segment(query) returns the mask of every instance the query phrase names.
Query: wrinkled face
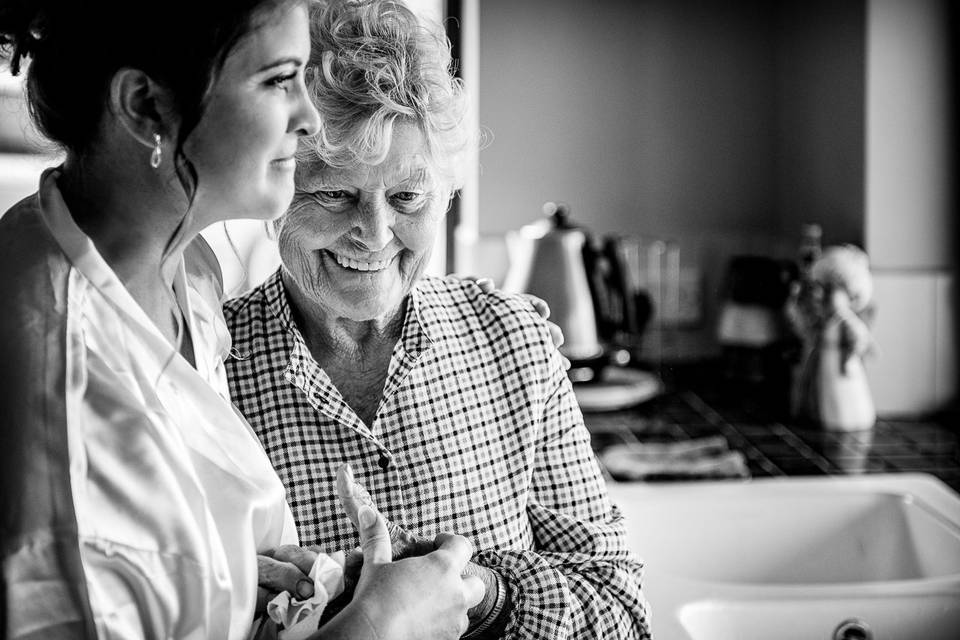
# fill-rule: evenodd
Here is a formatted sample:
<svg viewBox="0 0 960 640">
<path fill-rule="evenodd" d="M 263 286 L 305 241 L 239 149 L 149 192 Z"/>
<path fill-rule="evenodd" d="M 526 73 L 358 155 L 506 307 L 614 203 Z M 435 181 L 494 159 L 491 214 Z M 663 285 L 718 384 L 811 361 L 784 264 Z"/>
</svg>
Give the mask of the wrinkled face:
<svg viewBox="0 0 960 640">
<path fill-rule="evenodd" d="M 299 136 L 314 133 L 319 126 L 319 117 L 306 93 L 303 72 L 310 48 L 306 7 L 297 5 L 267 19 L 239 42 L 227 57 L 213 87 L 203 116 L 184 144 L 184 151 L 195 167 L 198 178 L 195 208 L 207 224 L 231 218 L 274 219 L 285 211 L 293 196 L 294 156 Z"/>
<path fill-rule="evenodd" d="M 407 123 L 396 123 L 390 149 L 382 164 L 345 169 L 326 168 L 321 161 L 301 161 L 296 172 L 296 189 L 293 203 L 281 222 L 278 237 L 281 260 L 294 281 L 290 285 L 328 316 L 359 321 L 381 318 L 400 310 L 406 296 L 424 273 L 448 203 L 449 191 L 440 185 L 429 169 L 424 156 L 424 138 L 417 126 Z"/>
</svg>

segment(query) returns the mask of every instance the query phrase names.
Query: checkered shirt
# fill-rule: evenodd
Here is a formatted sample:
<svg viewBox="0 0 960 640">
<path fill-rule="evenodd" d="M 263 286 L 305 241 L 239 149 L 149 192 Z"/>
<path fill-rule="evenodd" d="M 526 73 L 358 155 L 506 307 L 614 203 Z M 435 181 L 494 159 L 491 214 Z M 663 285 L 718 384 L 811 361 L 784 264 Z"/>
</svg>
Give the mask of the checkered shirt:
<svg viewBox="0 0 960 640">
<path fill-rule="evenodd" d="M 640 590 L 642 563 L 626 546 L 623 518 L 608 498 L 572 388 L 545 323 L 525 299 L 497 292 L 484 294 L 473 282 L 424 277 L 409 297 L 401 337 L 394 350 L 376 417 L 369 427 L 356 416 L 310 353 L 296 325 L 278 272 L 254 290 L 224 307 L 235 346 L 227 367 L 233 400 L 255 429 L 286 488 L 303 544 L 318 544 L 330 550 L 357 546 L 357 534 L 337 501 L 334 485 L 337 466 L 348 461 L 386 517 L 429 539 L 441 531 L 453 531 L 469 538 L 478 551 L 473 561 L 498 571 L 510 584 L 510 618 L 503 637 L 521 639 L 624 639 L 649 637 L 647 606 Z"/>
</svg>

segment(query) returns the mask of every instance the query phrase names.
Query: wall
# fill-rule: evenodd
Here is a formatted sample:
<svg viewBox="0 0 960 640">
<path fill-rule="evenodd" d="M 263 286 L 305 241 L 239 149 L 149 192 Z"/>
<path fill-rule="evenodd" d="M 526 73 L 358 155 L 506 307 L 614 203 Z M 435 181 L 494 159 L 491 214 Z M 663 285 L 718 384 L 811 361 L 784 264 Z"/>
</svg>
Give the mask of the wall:
<svg viewBox="0 0 960 640">
<path fill-rule="evenodd" d="M 864 150 L 865 32 L 866 6 L 864 1 L 788 0 L 779 3 L 776 88 L 777 94 L 778 142 L 775 158 L 777 169 L 777 204 L 778 230 L 786 237 L 796 237 L 804 223 L 820 223 L 826 244 L 851 243 L 864 247 Z"/>
<path fill-rule="evenodd" d="M 559 199 L 570 203 L 574 215 L 601 232 L 618 231 L 675 235 L 743 229 L 773 230 L 774 184 L 772 158 L 775 124 L 771 31 L 772 15 L 768 2 L 610 1 L 586 5 L 578 0 L 531 0 L 520 3 L 503 0 L 485 0 L 481 3 L 480 124 L 490 129 L 494 140 L 481 152 L 480 232 L 501 233 L 537 217 L 543 201 Z"/>
<path fill-rule="evenodd" d="M 948 0 L 916 0 L 907 4 L 896 0 L 869 0 L 867 27 L 866 243 L 874 271 L 878 311 L 876 325 L 878 356 L 868 361 L 868 373 L 880 413 L 914 413 L 935 410 L 956 399 L 957 377 L 957 276 L 955 156 L 956 135 L 952 113 L 951 65 L 955 62 L 950 24 L 957 25 Z"/>
<path fill-rule="evenodd" d="M 659 0 L 607 1 L 586 5 L 576 0 L 510 2 L 506 0 L 483 0 L 480 4 L 480 123 L 491 131 L 493 141 L 480 153 L 479 229 L 487 258 L 473 270 L 498 277 L 507 258 L 499 244 L 500 235 L 538 217 L 542 202 L 555 199 L 570 202 L 574 216 L 598 232 L 616 232 L 677 239 L 683 267 L 701 287 L 702 320 L 698 326 L 682 330 L 674 357 L 698 357 L 716 352 L 713 327 L 729 257 L 743 252 L 792 257 L 801 223 L 817 221 L 824 225 L 826 241 L 863 243 L 863 2 Z"/>
<path fill-rule="evenodd" d="M 881 269 L 940 270 L 956 263 L 955 247 L 952 242 L 955 213 L 952 156 L 954 142 L 950 87 L 944 80 L 949 76 L 951 61 L 948 0 L 916 0 L 906 3 L 896 0 L 870 0 L 868 19 L 868 110 L 867 239 L 874 267 Z"/>
</svg>

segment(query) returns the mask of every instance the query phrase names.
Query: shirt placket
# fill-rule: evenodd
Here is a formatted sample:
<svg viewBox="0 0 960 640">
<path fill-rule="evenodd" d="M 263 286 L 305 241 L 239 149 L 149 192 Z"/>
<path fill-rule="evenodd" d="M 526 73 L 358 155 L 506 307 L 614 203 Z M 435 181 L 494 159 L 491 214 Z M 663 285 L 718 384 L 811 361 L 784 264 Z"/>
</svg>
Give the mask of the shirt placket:
<svg viewBox="0 0 960 640">
<path fill-rule="evenodd" d="M 381 401 L 377 414 L 377 420 L 381 414 L 381 410 L 396 393 L 404 381 L 408 379 L 410 372 L 433 346 L 433 339 L 424 331 L 419 318 L 419 312 L 414 293 L 407 307 L 405 321 L 400 339 L 395 348 L 388 367 L 388 374 L 385 382 Z"/>
<path fill-rule="evenodd" d="M 424 357 L 433 347 L 432 339 L 423 331 L 416 314 L 413 302 L 408 307 L 402 334 L 391 357 L 381 399 L 372 426 L 373 433 L 390 433 L 392 425 L 384 425 L 383 420 L 390 420 L 390 406 L 396 396 L 401 395 L 404 383 L 408 382 L 411 371 L 420 364 Z M 392 520 L 408 527 L 416 524 L 416 518 L 412 523 L 408 518 L 408 507 L 416 506 L 407 500 L 402 488 L 406 486 L 413 486 L 419 481 L 419 477 L 404 477 L 417 474 L 418 469 L 411 469 L 408 461 L 404 459 L 404 451 L 402 447 L 396 454 L 388 450 L 389 459 L 380 465 L 384 473 L 378 475 L 372 490 L 386 513 Z M 401 411 L 391 419 L 404 418 L 405 412 Z M 413 429 L 417 425 L 408 425 Z"/>
<path fill-rule="evenodd" d="M 432 347 L 432 340 L 423 330 L 418 321 L 415 306 L 412 302 L 407 310 L 407 315 L 402 333 L 392 355 L 377 412 L 370 427 L 363 423 L 346 402 L 329 377 L 316 362 L 297 331 L 293 332 L 291 353 L 284 375 L 287 382 L 301 391 L 314 410 L 338 424 L 353 431 L 378 451 L 378 465 L 382 472 L 367 480 L 368 487 L 384 512 L 395 521 L 406 522 L 406 501 L 403 493 L 405 464 L 396 457 L 402 455 L 402 451 L 396 453 L 377 435 L 385 432 L 381 427 L 384 411 L 422 358 Z M 408 477 L 407 481 L 417 481 Z"/>
<path fill-rule="evenodd" d="M 284 374 L 285 380 L 300 390 L 314 409 L 318 412 L 339 423 L 347 426 L 364 438 L 374 443 L 379 448 L 385 448 L 348 405 L 327 375 L 313 359 L 303 342 L 298 341 L 294 343 L 290 358 Z"/>
</svg>

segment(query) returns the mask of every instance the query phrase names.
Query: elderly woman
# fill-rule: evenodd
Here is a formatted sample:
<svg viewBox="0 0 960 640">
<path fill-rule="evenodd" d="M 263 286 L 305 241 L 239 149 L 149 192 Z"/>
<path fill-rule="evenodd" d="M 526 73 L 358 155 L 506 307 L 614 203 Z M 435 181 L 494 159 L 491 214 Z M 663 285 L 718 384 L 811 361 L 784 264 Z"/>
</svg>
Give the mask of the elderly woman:
<svg viewBox="0 0 960 640">
<path fill-rule="evenodd" d="M 338 549 L 356 544 L 356 531 L 336 503 L 336 469 L 348 461 L 388 518 L 423 537 L 448 528 L 468 537 L 478 550 L 473 566 L 487 584 L 487 597 L 471 618 L 469 637 L 552 638 L 637 638 L 649 636 L 646 606 L 640 590 L 641 563 L 626 547 L 623 519 L 608 498 L 572 389 L 546 324 L 525 299 L 496 292 L 484 295 L 474 283 L 423 275 L 452 194 L 461 181 L 462 155 L 468 144 L 461 84 L 449 75 L 450 47 L 443 34 L 420 23 L 402 4 L 383 0 L 325 3 L 312 14 L 312 95 L 321 115 L 321 132 L 300 147 L 294 202 L 277 225 L 282 268 L 258 288 L 224 307 L 237 355 L 227 365 L 233 398 L 255 429 L 286 488 L 302 541 Z"/>
</svg>

